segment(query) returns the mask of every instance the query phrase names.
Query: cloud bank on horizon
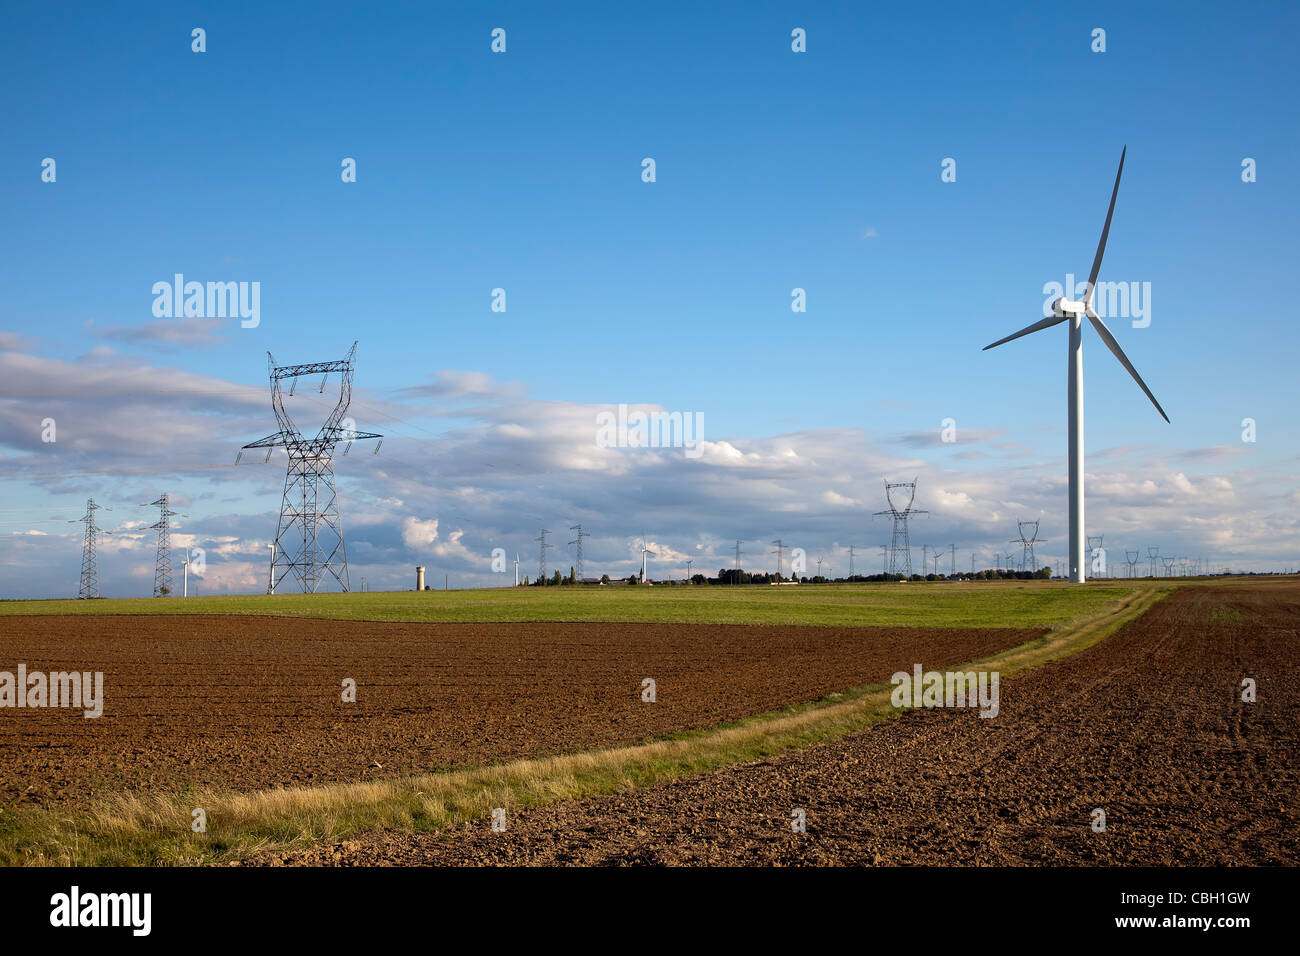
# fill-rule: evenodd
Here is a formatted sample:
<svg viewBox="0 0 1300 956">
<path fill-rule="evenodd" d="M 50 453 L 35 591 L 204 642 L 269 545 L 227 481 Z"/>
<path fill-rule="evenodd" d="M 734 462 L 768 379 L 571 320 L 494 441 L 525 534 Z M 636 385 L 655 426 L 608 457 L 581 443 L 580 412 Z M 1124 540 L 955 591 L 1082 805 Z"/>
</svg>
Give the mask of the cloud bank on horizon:
<svg viewBox="0 0 1300 956">
<path fill-rule="evenodd" d="M 831 577 L 847 575 L 850 544 L 859 574 L 879 571 L 890 523 L 872 514 L 885 508 L 882 481 L 919 479 L 917 505 L 930 513 L 911 522 L 918 569 L 922 544 L 944 553 L 939 568 L 947 571 L 953 544 L 959 569 L 991 567 L 1019 549 L 1011 543 L 1018 519 L 1042 519 L 1039 562 L 1053 564 L 1064 555 L 1064 454 L 1041 455 L 997 426 L 892 432 L 888 407 L 867 414 L 879 427 L 811 429 L 751 438 L 701 434 L 695 456 L 682 447 L 620 447 L 601 440 L 601 417 L 617 414 L 617 406 L 531 398 L 520 382 L 498 383 L 487 371 L 444 371 L 378 395 L 366 386 L 363 366 L 351 410 L 360 427 L 385 432 L 381 454 L 359 451 L 335 459 L 353 587 L 410 588 L 416 563 L 426 566 L 429 580 L 459 587 L 501 586 L 512 580 L 516 553 L 523 573 L 536 578 L 538 530 L 552 529 L 550 569 L 571 567 L 570 525 L 583 524 L 586 574 L 626 577 L 639 569 L 641 535 L 655 554 L 649 565 L 653 579 L 681 577 L 732 566 L 736 539 L 742 542 L 744 568 L 773 570 L 772 539 L 824 561 Z M 73 523 L 88 496 L 114 509 L 99 516 L 111 533 L 99 543 L 101 590 L 107 596 L 148 595 L 154 578 L 155 514 L 141 505 L 167 490 L 182 518 L 174 519 L 173 548 L 204 548 L 207 572 L 191 581 L 191 593 L 255 593 L 263 590 L 283 479 L 284 454 L 232 466 L 239 445 L 267 430 L 267 389 L 221 380 L 127 355 L 95 352 L 68 362 L 12 350 L 0 353 L 0 442 L 17 450 L 0 460 L 5 485 L 40 488 L 39 503 L 3 512 L 0 593 L 13 597 L 59 597 L 75 593 L 83 528 Z M 1089 458 L 1089 528 L 1105 536 L 1112 576 L 1123 573 L 1122 551 L 1158 546 L 1163 554 L 1209 558 L 1213 566 L 1264 570 L 1287 561 L 1274 546 L 1297 536 L 1298 492 L 1279 493 L 1285 474 L 1252 461 L 1249 447 L 1220 445 L 1178 450 L 1121 444 L 1097 449 Z M 308 388 L 294 398 L 305 422 L 330 399 Z M 30 425 L 45 415 L 59 422 L 57 442 L 41 443 Z M 507 554 L 507 572 L 492 570 L 496 547 Z M 662 406 L 633 406 L 650 418 Z"/>
</svg>

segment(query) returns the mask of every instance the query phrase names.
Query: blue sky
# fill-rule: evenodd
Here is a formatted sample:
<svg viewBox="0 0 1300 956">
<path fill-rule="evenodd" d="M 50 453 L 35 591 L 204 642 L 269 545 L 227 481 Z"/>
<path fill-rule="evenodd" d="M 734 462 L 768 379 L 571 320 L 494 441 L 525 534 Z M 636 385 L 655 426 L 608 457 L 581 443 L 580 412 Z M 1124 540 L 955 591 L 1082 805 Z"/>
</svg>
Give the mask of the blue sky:
<svg viewBox="0 0 1300 956">
<path fill-rule="evenodd" d="M 78 543 L 48 520 L 78 514 L 85 497 L 147 501 L 164 489 L 189 500 L 193 534 L 223 539 L 251 565 L 279 502 L 278 478 L 197 467 L 232 460 L 235 447 L 274 430 L 265 393 L 266 350 L 285 363 L 337 358 L 358 338 L 357 424 L 389 435 L 379 459 L 339 469 L 347 507 L 375 517 L 348 537 L 376 580 L 405 584 L 408 566 L 459 526 L 466 549 L 422 559 L 467 583 L 495 583 L 476 568 L 489 539 L 526 552 L 531 526 L 587 510 L 606 536 L 591 545 L 610 568 L 627 561 L 625 541 L 646 531 L 669 555 L 697 553 L 708 535 L 808 538 L 814 548 L 878 544 L 881 472 L 929 484 L 969 499 L 934 532 L 991 555 L 1011 511 L 1042 513 L 1063 554 L 1065 331 L 1058 328 L 983 354 L 980 348 L 1041 316 L 1044 283 L 1087 275 L 1121 146 L 1129 152 L 1102 279 L 1151 284 L 1150 325 L 1109 324 L 1174 421 L 1166 426 L 1093 334 L 1084 335 L 1090 520 L 1161 535 L 1187 554 L 1218 553 L 1237 567 L 1296 565 L 1296 316 L 1287 281 L 1296 261 L 1296 9 L 1273 5 L 941 4 L 894 11 L 857 4 L 320 4 L 294 6 L 135 4 L 66 11 L 7 8 L 0 36 L 7 133 L 0 144 L 0 319 L 7 373 L 0 385 L 0 470 L 6 495 L 0 534 L 42 529 L 52 539 L 0 565 L 0 593 L 65 594 Z M 741 449 L 818 447 L 804 473 L 734 473 L 723 514 L 697 472 L 677 471 L 655 495 L 662 457 L 634 454 L 591 468 L 566 458 L 592 409 L 622 402 L 704 413 L 706 437 Z M 260 281 L 261 324 L 158 329 L 150 287 L 178 272 L 198 281 Z M 117 562 L 118 594 L 151 579 L 145 536 Z M 786 533 L 769 513 L 825 493 L 857 504 L 792 513 Z M 492 439 L 505 420 L 539 426 L 526 451 Z M 57 407 L 64 441 L 38 443 L 43 406 Z M 412 522 L 440 521 L 437 540 L 402 531 Z M 957 420 L 958 443 L 936 441 L 942 419 Z M 357 159 L 357 183 L 340 182 L 342 158 Z M 490 52 L 492 28 L 506 29 L 507 53 Z M 1242 418 L 1257 420 L 1258 442 L 1241 442 Z M 807 30 L 807 53 L 791 52 L 792 28 Z M 191 52 L 191 28 L 206 29 L 207 52 Z M 1258 182 L 1242 183 L 1242 158 L 1257 160 Z M 57 182 L 41 182 L 42 158 L 57 160 Z M 940 182 L 940 162 L 956 159 L 957 182 Z M 792 288 L 806 289 L 807 312 L 791 312 Z M 655 158 L 657 182 L 641 181 L 642 158 Z M 506 289 L 507 312 L 489 310 L 496 287 Z M 1095 27 L 1106 30 L 1106 52 L 1090 50 Z"/>
</svg>

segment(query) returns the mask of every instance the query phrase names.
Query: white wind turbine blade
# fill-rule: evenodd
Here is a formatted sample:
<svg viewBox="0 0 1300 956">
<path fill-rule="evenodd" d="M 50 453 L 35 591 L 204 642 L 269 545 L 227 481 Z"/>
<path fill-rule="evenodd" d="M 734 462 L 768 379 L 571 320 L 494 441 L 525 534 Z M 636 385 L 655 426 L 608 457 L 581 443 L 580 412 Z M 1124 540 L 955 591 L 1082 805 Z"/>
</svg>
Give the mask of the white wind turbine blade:
<svg viewBox="0 0 1300 956">
<path fill-rule="evenodd" d="M 1126 152 L 1126 145 L 1122 150 L 1121 156 L 1106 218 L 1089 277 L 1087 291 L 1084 298 L 1085 312 L 1089 308 L 1095 287 L 1108 238 L 1110 228 Z"/>
<path fill-rule="evenodd" d="M 1125 354 L 1116 339 L 1098 315 L 1089 308 L 1087 315 L 1093 326 L 1111 351 L 1119 361 L 1127 370 L 1168 424 L 1169 420 L 1167 415 Z"/>
<path fill-rule="evenodd" d="M 1069 316 L 1063 315 L 1054 315 L 1045 318 L 1015 333 L 986 346 L 982 350 L 988 350 L 1015 339 L 1043 329 L 1049 328 L 1066 321 Z"/>
</svg>

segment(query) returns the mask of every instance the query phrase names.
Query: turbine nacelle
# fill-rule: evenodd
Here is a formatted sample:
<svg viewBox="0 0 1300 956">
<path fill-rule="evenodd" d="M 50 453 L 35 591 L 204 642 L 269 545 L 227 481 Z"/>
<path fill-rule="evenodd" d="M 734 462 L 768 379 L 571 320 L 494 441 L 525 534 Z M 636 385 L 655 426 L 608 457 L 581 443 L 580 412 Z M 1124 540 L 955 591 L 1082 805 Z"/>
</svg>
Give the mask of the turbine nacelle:
<svg viewBox="0 0 1300 956">
<path fill-rule="evenodd" d="M 1059 317 L 1063 317 L 1077 315 L 1084 315 L 1088 310 L 1088 305 L 1086 301 L 1078 301 L 1066 299 L 1062 296 L 1054 300 L 1051 307 L 1052 314 Z"/>
</svg>

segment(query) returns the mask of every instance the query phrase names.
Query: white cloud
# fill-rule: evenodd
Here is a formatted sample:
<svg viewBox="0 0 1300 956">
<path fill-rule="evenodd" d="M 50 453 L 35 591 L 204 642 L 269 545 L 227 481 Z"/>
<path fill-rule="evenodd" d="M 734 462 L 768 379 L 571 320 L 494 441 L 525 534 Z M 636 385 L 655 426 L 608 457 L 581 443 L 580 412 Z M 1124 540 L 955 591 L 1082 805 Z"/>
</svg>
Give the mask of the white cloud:
<svg viewBox="0 0 1300 956">
<path fill-rule="evenodd" d="M 407 547 L 414 550 L 426 548 L 438 540 L 439 534 L 438 530 L 439 524 L 438 519 L 420 519 L 413 517 L 407 517 L 404 521 L 402 527 L 402 540 Z"/>
</svg>

